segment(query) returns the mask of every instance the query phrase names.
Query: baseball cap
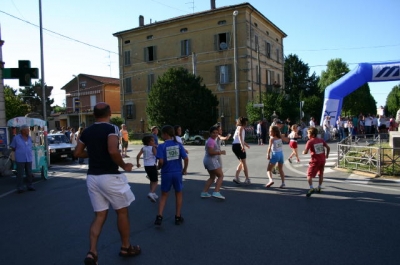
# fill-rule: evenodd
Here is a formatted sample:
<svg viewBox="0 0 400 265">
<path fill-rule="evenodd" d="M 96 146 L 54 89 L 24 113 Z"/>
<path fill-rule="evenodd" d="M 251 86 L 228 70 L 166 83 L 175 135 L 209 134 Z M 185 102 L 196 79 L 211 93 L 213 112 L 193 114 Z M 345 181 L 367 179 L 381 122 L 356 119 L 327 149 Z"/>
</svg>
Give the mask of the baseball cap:
<svg viewBox="0 0 400 265">
<path fill-rule="evenodd" d="M 151 129 L 151 131 L 159 127 L 155 126 L 152 126 Z"/>
</svg>

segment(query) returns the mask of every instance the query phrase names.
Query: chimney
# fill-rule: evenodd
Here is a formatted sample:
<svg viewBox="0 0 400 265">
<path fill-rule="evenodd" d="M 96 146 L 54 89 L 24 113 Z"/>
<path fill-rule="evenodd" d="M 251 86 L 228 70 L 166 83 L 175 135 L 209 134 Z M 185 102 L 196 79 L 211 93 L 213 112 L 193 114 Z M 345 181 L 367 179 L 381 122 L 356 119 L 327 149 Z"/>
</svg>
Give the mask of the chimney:
<svg viewBox="0 0 400 265">
<path fill-rule="evenodd" d="M 144 26 L 144 18 L 141 14 L 139 17 L 139 26 Z"/>
<path fill-rule="evenodd" d="M 211 9 L 216 9 L 216 7 L 215 0 L 210 0 L 211 4 Z"/>
</svg>

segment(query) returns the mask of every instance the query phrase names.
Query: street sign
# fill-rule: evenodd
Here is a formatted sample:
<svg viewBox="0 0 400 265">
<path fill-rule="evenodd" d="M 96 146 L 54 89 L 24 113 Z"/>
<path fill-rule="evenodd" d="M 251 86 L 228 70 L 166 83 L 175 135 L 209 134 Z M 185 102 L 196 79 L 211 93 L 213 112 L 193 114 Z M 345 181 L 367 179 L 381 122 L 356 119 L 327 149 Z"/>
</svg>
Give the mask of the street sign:
<svg viewBox="0 0 400 265">
<path fill-rule="evenodd" d="M 264 106 L 264 104 L 253 104 L 253 107 L 257 108 L 258 107 L 259 108 L 263 108 Z"/>
<path fill-rule="evenodd" d="M 38 79 L 39 77 L 39 72 L 38 68 L 30 68 L 30 61 L 28 60 L 19 60 L 18 63 L 18 68 L 4 68 L 3 71 L 3 79 L 19 79 L 19 86 L 31 86 L 31 79 Z"/>
</svg>

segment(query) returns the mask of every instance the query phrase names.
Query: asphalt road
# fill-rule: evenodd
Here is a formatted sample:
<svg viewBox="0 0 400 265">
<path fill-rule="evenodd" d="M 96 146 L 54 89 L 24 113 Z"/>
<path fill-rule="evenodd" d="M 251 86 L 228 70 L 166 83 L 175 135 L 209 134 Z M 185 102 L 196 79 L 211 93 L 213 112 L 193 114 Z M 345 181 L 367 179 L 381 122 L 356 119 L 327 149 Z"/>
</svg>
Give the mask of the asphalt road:
<svg viewBox="0 0 400 265">
<path fill-rule="evenodd" d="M 251 145 L 248 154 L 249 171 L 252 182 L 250 186 L 236 185 L 232 180 L 238 162 L 231 151 L 231 146 L 226 146 L 227 154 L 223 159 L 225 179 L 221 193 L 227 198 L 224 202 L 213 198 L 201 199 L 200 194 L 208 175 L 202 164 L 204 146 L 185 146 L 189 151 L 189 174 L 185 176 L 183 214 L 185 221 L 181 226 L 174 226 L 174 195 L 172 191 L 164 212 L 162 228 L 156 229 L 153 224 L 157 211 L 157 204 L 150 202 L 147 198 L 149 183 L 142 168 L 126 173 L 137 200 L 130 206 L 131 234 L 131 244 L 141 244 L 142 254 L 136 258 L 125 259 L 118 256 L 120 241 L 116 226 L 116 217 L 114 210 L 110 212 L 99 241 L 99 265 L 138 264 L 335 264 L 399 264 L 400 221 L 400 182 L 371 179 L 329 168 L 334 164 L 335 143 L 331 143 L 332 155 L 327 164 L 323 193 L 306 198 L 305 194 L 308 188 L 305 176 L 309 155 L 301 157 L 301 164 L 285 162 L 286 189 L 279 189 L 279 177 L 275 174 L 275 185 L 268 190 L 263 187 L 267 183 L 266 172 L 266 146 Z M 88 231 L 93 215 L 86 189 L 85 176 L 87 166 L 65 161 L 53 165 L 49 170 L 51 178 L 45 181 L 39 180 L 35 185 L 38 191 L 15 194 L 15 178 L 0 178 L 0 264 L 62 265 L 82 264 L 89 245 Z M 128 161 L 134 161 L 140 146 L 131 146 Z M 284 145 L 285 158 L 289 153 L 289 147 Z M 303 151 L 304 143 L 300 143 L 298 148 Z"/>
</svg>

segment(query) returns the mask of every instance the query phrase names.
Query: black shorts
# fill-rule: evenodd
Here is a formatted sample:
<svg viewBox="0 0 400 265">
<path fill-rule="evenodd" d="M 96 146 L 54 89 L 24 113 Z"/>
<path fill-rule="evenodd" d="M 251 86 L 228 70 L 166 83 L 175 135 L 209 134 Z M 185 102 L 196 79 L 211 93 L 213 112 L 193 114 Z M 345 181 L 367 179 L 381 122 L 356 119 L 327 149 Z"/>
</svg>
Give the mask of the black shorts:
<svg viewBox="0 0 400 265">
<path fill-rule="evenodd" d="M 241 144 L 232 144 L 232 150 L 233 152 L 239 160 L 246 159 L 246 152 L 244 152 L 241 148 Z"/>
<path fill-rule="evenodd" d="M 144 166 L 146 172 L 151 182 L 158 182 L 158 175 L 157 166 L 155 165 L 153 166 Z"/>
</svg>

